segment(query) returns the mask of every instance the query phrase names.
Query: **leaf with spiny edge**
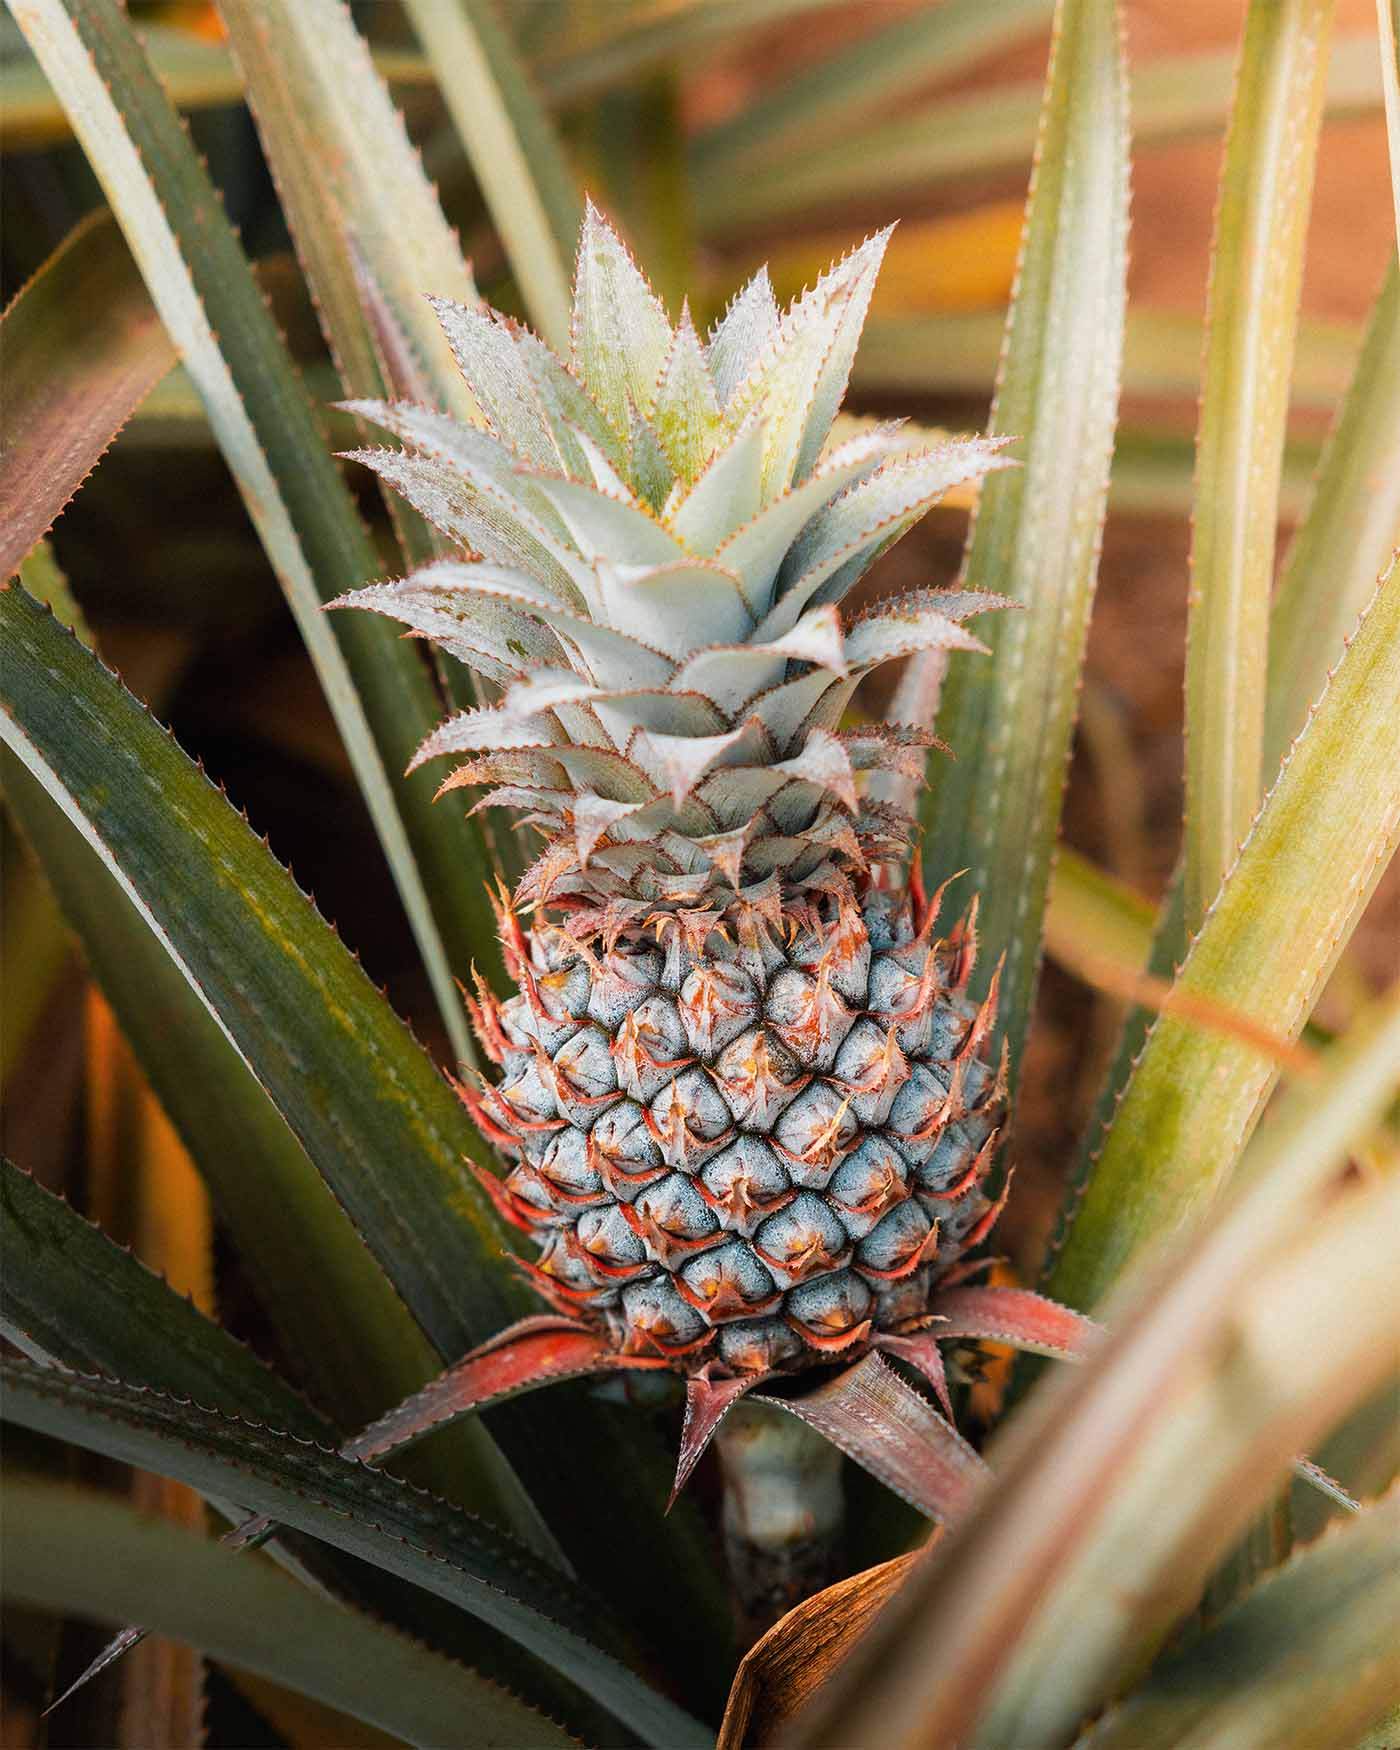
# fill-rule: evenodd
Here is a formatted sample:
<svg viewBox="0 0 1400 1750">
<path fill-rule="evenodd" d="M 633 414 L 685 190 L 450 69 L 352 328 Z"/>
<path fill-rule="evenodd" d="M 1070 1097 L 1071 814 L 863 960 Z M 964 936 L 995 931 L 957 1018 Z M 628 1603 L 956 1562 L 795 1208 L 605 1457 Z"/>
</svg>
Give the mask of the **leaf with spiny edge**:
<svg viewBox="0 0 1400 1750">
<path fill-rule="evenodd" d="M 664 519 L 671 530 L 697 555 L 708 556 L 757 515 L 760 507 L 761 469 L 767 431 L 759 408 L 714 452 L 705 468 L 673 503 L 668 503 Z M 673 498 L 683 484 L 678 480 Z"/>
<path fill-rule="evenodd" d="M 659 380 L 651 423 L 679 481 L 687 484 L 695 479 L 708 460 L 716 444 L 723 421 L 719 400 L 686 302 L 674 333 L 672 345 Z"/>
<path fill-rule="evenodd" d="M 761 357 L 776 339 L 780 322 L 780 314 L 768 272 L 765 266 L 736 295 L 712 331 L 707 348 L 707 363 L 721 406 L 727 409 L 734 395 L 747 380 Z"/>
<path fill-rule="evenodd" d="M 662 305 L 622 242 L 589 200 L 586 204 L 576 263 L 571 339 L 573 367 L 620 436 L 629 432 L 629 406 L 635 406 L 645 417 L 651 413 L 657 385 L 672 342 L 672 329 Z"/>
</svg>

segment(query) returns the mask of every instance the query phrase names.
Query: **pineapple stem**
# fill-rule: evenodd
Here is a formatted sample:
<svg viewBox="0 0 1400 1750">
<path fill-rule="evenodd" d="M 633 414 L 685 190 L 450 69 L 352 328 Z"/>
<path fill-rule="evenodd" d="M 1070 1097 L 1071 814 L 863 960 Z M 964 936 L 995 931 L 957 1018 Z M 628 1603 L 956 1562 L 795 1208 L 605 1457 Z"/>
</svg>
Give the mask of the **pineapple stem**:
<svg viewBox="0 0 1400 1750">
<path fill-rule="evenodd" d="M 723 1481 L 723 1533 L 742 1645 L 749 1645 L 790 1609 L 832 1580 L 845 1522 L 841 1452 L 799 1419 L 769 1404 L 747 1401 L 736 1405 L 715 1435 Z"/>
</svg>

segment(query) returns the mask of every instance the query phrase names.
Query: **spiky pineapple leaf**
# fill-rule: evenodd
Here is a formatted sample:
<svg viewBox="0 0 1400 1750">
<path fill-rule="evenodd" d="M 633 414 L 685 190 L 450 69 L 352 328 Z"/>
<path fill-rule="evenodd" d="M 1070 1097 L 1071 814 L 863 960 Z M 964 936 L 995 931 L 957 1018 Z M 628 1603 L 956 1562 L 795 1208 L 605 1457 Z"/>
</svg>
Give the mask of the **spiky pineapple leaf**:
<svg viewBox="0 0 1400 1750">
<path fill-rule="evenodd" d="M 380 393 L 379 373 L 356 282 L 356 251 L 413 345 L 440 404 L 466 419 L 476 412 L 424 295 L 427 291 L 472 305 L 478 297 L 471 273 L 373 57 L 346 9 L 333 0 L 221 0 L 219 8 L 278 188 L 279 198 L 347 394 Z"/>
<path fill-rule="evenodd" d="M 1186 679 L 1186 825 L 1184 870 L 1188 929 L 1197 929 L 1257 810 L 1264 781 L 1262 754 L 1269 615 L 1288 390 L 1333 8 L 1332 0 L 1257 0 L 1247 11 L 1229 139 L 1222 170 L 1213 249 L 1197 450 L 1197 493 L 1193 518 Z"/>
<path fill-rule="evenodd" d="M 6 1339 L 36 1360 L 57 1362 L 72 1370 L 98 1370 L 283 1427 L 298 1437 L 325 1441 L 334 1437 L 333 1425 L 248 1349 L 82 1216 L 8 1160 L 0 1160 L 0 1200 L 6 1217 L 0 1225 L 0 1314 Z"/>
<path fill-rule="evenodd" d="M 396 775 L 439 712 L 430 677 L 418 651 L 372 623 L 334 627 L 321 611 L 323 601 L 377 573 L 380 561 L 325 444 L 320 425 L 204 166 L 159 84 L 118 0 L 37 0 L 15 16 L 66 105 L 163 320 L 203 398 L 209 420 L 296 618 L 364 793 L 458 1055 L 470 1059 L 473 1050 L 451 962 L 465 973 L 475 947 L 470 931 L 447 943 L 461 916 L 454 899 L 458 872 L 472 854 L 473 837 L 450 810 L 431 811 L 428 781 L 398 782 Z"/>
<path fill-rule="evenodd" d="M 428 1746 L 458 1741 L 464 1720 L 472 1720 L 475 1742 L 563 1747 L 577 1741 L 504 1689 L 371 1618 L 310 1591 L 261 1561 L 235 1555 L 176 1526 L 160 1523 L 94 1491 L 11 1476 L 6 1481 L 6 1596 L 12 1604 L 115 1623 L 143 1613 L 156 1629 L 240 1669 L 254 1671 L 412 1743 Z"/>
<path fill-rule="evenodd" d="M 437 72 L 442 94 L 517 277 L 535 328 L 557 349 L 563 348 L 568 332 L 568 285 L 565 264 L 578 227 L 578 200 L 571 173 L 552 120 L 537 97 L 506 28 L 486 0 L 407 0 L 407 11 L 415 32 Z"/>
<path fill-rule="evenodd" d="M 1394 547 L 1400 546 L 1400 269 L 1392 260 L 1373 308 L 1356 368 L 1319 463 L 1309 504 L 1284 562 L 1274 596 L 1268 636 L 1269 654 L 1263 763 L 1264 781 L 1268 783 L 1319 694 Z"/>
<path fill-rule="evenodd" d="M 573 367 L 619 436 L 629 432 L 629 405 L 645 416 L 653 409 L 655 392 L 672 345 L 672 329 L 664 308 L 620 239 L 589 200 L 579 236 L 574 282 L 570 336 Z"/>
<path fill-rule="evenodd" d="M 996 1480 L 972 1514 L 907 1581 L 900 1598 L 849 1657 L 841 1683 L 790 1734 L 794 1743 L 939 1741 L 1018 1744 L 1061 1743 L 1196 1600 L 1204 1577 L 1286 1473 L 1291 1455 L 1312 1445 L 1391 1370 L 1400 1326 L 1400 1281 L 1385 1263 L 1400 1210 L 1400 1181 L 1393 1176 L 1347 1196 L 1334 1193 L 1350 1145 L 1384 1111 L 1400 1071 L 1400 991 L 1328 1056 L 1322 1074 L 1296 1089 L 1251 1149 L 1248 1171 L 1212 1225 L 1124 1287 L 1105 1318 L 1111 1335 L 1079 1370 L 1054 1373 L 990 1446 Z"/>
<path fill-rule="evenodd" d="M 1195 1644 L 1157 1665 L 1144 1682 L 1076 1742 L 1076 1750 L 1172 1750 L 1203 1729 L 1234 1750 L 1305 1750 L 1320 1742 L 1350 1745 L 1385 1713 L 1400 1688 L 1400 1649 L 1391 1630 L 1400 1616 L 1400 1494 L 1396 1494 L 1337 1526 L 1262 1581 Z"/>
<path fill-rule="evenodd" d="M 30 1427 L 181 1481 L 295 1527 L 455 1604 L 533 1652 L 654 1745 L 703 1745 L 709 1741 L 704 1728 L 638 1678 L 624 1663 L 627 1641 L 600 1605 L 563 1575 L 485 1524 L 388 1476 L 288 1436 L 168 1397 L 95 1376 L 60 1374 L 15 1361 L 3 1369 L 5 1415 L 16 1425 Z"/>
<path fill-rule="evenodd" d="M 0 335 L 6 358 L 0 398 L 0 577 L 12 574 L 45 533 L 145 395 L 175 363 L 177 355 L 119 232 L 101 210 L 79 224 L 5 310 Z"/>
<path fill-rule="evenodd" d="M 994 473 L 984 483 L 963 570 L 963 588 L 1001 590 L 1026 604 L 1027 612 L 1004 616 L 989 632 L 994 662 L 952 668 L 938 719 L 939 732 L 957 751 L 957 762 L 932 762 L 920 813 L 928 831 L 924 864 L 931 887 L 965 867 L 981 897 L 982 985 L 1004 953 L 1001 1011 L 1015 1078 L 1037 974 L 1042 923 L 1078 695 L 1079 676 L 1095 584 L 1122 364 L 1128 217 L 1127 94 L 1117 7 L 1112 0 L 1059 0 L 1034 177 L 1028 202 L 1017 291 L 1010 315 L 991 430 L 1022 437 L 1025 468 Z"/>
<path fill-rule="evenodd" d="M 1259 1020 L 1284 1039 L 1295 1040 L 1400 839 L 1400 742 L 1393 730 L 1400 699 L 1400 569 L 1391 566 L 1252 828 L 1244 848 L 1180 970 L 1178 988 L 1200 993 Z M 1092 1307 L 1142 1245 L 1194 1218 L 1230 1174 L 1277 1077 L 1277 1061 L 1240 1040 L 1206 1032 L 1168 1013 L 1156 1019 L 1119 1105 L 1049 1281 L 1051 1295 L 1083 1309 Z"/>
</svg>

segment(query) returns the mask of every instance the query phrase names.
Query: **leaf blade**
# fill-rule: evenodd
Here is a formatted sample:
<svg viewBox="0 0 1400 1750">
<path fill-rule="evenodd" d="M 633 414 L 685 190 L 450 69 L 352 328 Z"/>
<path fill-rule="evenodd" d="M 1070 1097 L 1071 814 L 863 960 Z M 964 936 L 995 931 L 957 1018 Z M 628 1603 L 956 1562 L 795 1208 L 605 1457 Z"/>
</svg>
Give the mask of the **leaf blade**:
<svg viewBox="0 0 1400 1750">
<path fill-rule="evenodd" d="M 965 867 L 981 897 L 980 929 L 988 968 L 1006 953 L 1000 1008 L 1015 1077 L 1038 967 L 1039 946 L 1105 509 L 1122 363 L 1128 214 L 1127 93 L 1117 10 L 1110 0 L 1060 0 L 1048 73 L 1035 179 L 1028 203 L 1017 294 L 1010 313 L 991 431 L 1024 436 L 1027 466 L 992 475 L 983 486 L 963 569 L 962 588 L 999 590 L 1025 602 L 1028 612 L 1005 616 L 988 633 L 994 661 L 952 670 L 938 727 L 957 753 L 957 763 L 932 763 L 920 813 L 928 834 L 924 868 L 931 887 Z"/>
<path fill-rule="evenodd" d="M 420 1745 L 447 1743 L 469 1717 L 498 1742 L 566 1746 L 576 1741 L 498 1686 L 377 1622 L 315 1595 L 263 1563 L 240 1558 L 172 1526 L 157 1525 L 112 1501 L 67 1486 L 13 1478 L 7 1481 L 6 1593 L 15 1601 L 53 1612 L 77 1612 L 115 1623 L 142 1613 L 154 1627 L 235 1666 L 258 1673 Z M 101 1563 L 91 1559 L 95 1547 L 105 1551 Z"/>
<path fill-rule="evenodd" d="M 7 359 L 0 402 L 0 531 L 0 576 L 12 574 L 55 520 L 143 398 L 176 362 L 176 353 L 116 227 L 100 212 L 81 222 L 7 307 L 0 328 Z"/>
</svg>

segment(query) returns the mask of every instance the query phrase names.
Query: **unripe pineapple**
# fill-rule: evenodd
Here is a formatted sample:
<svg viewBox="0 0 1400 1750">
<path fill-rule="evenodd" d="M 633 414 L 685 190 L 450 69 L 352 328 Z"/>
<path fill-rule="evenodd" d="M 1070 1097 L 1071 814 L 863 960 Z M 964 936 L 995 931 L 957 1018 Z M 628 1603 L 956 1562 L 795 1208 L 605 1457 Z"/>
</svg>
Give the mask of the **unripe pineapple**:
<svg viewBox="0 0 1400 1750">
<path fill-rule="evenodd" d="M 918 781 L 930 735 L 845 720 L 857 684 L 878 665 L 930 649 L 981 650 L 962 623 L 1000 598 L 920 590 L 845 616 L 838 605 L 877 557 L 951 487 L 1000 466 L 995 444 L 977 440 L 913 449 L 894 424 L 830 438 L 888 234 L 869 240 L 781 314 L 761 272 L 703 342 L 684 309 L 675 328 L 620 242 L 590 207 L 579 248 L 570 364 L 505 317 L 442 302 L 437 310 L 489 430 L 406 404 L 351 404 L 408 448 L 359 453 L 464 553 L 348 598 L 423 633 L 500 688 L 499 704 L 451 717 L 417 756 L 467 755 L 442 788 L 484 787 L 475 807 L 509 807 L 545 835 L 544 851 L 498 910 L 507 965 L 519 991 L 503 1004 L 482 988 L 473 1019 L 499 1077 L 463 1090 L 476 1120 L 505 1157 L 502 1178 L 485 1177 L 500 1212 L 539 1244 L 529 1276 L 553 1307 L 605 1336 L 616 1354 L 716 1379 L 789 1371 L 890 1346 L 927 1323 L 931 1289 L 984 1234 L 995 1212 L 983 1190 L 1003 1119 L 1004 1083 L 990 1045 L 995 993 L 978 1009 L 963 994 L 976 950 L 971 915 L 940 938 L 933 904 L 906 883 L 913 820 L 886 797 Z"/>
</svg>

